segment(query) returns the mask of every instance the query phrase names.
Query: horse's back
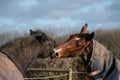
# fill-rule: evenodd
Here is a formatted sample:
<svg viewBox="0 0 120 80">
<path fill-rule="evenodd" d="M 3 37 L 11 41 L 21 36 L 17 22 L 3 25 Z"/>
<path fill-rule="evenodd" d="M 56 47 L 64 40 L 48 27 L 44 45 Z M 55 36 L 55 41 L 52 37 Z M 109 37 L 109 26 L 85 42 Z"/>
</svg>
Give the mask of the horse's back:
<svg viewBox="0 0 120 80">
<path fill-rule="evenodd" d="M 15 65 L 7 56 L 0 52 L 0 80 L 23 80 L 23 76 L 22 75 L 18 69 Z"/>
</svg>

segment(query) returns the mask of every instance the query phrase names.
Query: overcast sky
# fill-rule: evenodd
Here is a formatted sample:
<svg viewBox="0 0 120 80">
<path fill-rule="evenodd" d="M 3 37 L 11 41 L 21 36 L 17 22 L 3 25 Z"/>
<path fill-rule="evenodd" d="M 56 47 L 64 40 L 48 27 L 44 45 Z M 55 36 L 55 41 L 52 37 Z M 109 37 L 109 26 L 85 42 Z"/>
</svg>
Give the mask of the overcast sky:
<svg viewBox="0 0 120 80">
<path fill-rule="evenodd" d="M 40 29 L 46 29 L 50 28 L 54 29 L 58 28 L 58 30 L 63 29 L 66 31 L 67 29 L 69 32 L 69 29 L 80 28 L 86 23 L 88 23 L 89 27 L 88 29 L 90 30 L 103 29 L 103 28 L 107 29 L 116 28 L 120 28 L 120 0 L 0 0 L 0 30 L 1 32 L 11 30 L 19 30 L 17 31 L 26 30 L 36 27 Z"/>
</svg>

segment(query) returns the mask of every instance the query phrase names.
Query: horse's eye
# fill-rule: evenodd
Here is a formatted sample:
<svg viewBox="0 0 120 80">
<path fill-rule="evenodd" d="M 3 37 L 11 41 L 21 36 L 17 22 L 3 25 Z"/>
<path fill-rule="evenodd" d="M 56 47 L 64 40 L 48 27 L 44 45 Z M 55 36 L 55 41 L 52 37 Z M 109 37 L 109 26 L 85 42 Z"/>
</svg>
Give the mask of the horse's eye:
<svg viewBox="0 0 120 80">
<path fill-rule="evenodd" d="M 80 44 L 76 43 L 76 47 L 79 47 L 79 45 Z"/>
</svg>

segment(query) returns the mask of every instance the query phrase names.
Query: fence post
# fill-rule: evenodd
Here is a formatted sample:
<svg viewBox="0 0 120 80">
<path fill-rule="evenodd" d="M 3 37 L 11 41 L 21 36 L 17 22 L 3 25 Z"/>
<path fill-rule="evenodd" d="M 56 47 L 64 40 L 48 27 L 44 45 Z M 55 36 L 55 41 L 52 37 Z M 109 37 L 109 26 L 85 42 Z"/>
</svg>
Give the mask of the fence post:
<svg viewBox="0 0 120 80">
<path fill-rule="evenodd" d="M 72 69 L 70 67 L 69 72 L 69 80 L 72 80 Z"/>
</svg>

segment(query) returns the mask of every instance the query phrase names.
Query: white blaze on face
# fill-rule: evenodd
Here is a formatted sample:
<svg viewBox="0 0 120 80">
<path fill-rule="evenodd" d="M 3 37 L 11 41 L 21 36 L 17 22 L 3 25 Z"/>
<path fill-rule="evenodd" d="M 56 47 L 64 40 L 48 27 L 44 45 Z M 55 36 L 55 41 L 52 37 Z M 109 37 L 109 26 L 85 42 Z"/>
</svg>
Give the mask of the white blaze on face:
<svg viewBox="0 0 120 80">
<path fill-rule="evenodd" d="M 75 36 L 75 40 L 80 40 L 82 38 L 76 37 Z"/>
<path fill-rule="evenodd" d="M 59 49 L 55 50 L 57 49 L 53 49 L 55 53 L 59 53 L 62 49 L 62 48 Z"/>
</svg>

